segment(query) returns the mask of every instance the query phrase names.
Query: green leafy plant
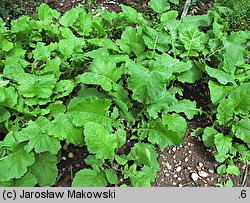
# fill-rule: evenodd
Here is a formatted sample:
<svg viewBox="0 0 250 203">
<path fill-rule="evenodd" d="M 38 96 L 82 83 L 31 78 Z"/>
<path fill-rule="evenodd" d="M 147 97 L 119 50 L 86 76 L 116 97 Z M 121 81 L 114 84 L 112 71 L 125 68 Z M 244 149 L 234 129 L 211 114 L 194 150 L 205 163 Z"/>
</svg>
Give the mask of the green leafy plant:
<svg viewBox="0 0 250 203">
<path fill-rule="evenodd" d="M 117 14 L 99 10 L 100 15 L 87 12 L 80 6 L 66 12 L 63 16 L 45 4 L 41 4 L 38 10 L 38 21 L 25 16 L 12 21 L 10 29 L 6 27 L 4 21 L 0 18 L 0 121 L 1 125 L 0 158 L 0 186 L 53 186 L 57 177 L 57 155 L 61 147 L 61 140 L 76 146 L 86 146 L 89 154 L 83 161 L 90 167 L 80 170 L 75 176 L 71 186 L 127 186 L 117 180 L 123 178 L 128 185 L 137 187 L 150 186 L 156 178 L 159 167 L 156 148 L 162 150 L 167 146 L 183 144 L 182 138 L 187 128 L 186 119 L 193 119 L 195 115 L 205 113 L 196 106 L 196 101 L 185 99 L 178 99 L 178 87 L 183 83 L 193 83 L 205 75 L 208 80 L 216 119 L 213 124 L 205 129 L 202 136 L 204 142 L 207 147 L 216 146 L 215 159 L 225 165 L 226 172 L 236 174 L 235 159 L 245 162 L 249 160 L 249 117 L 248 92 L 249 66 L 244 59 L 247 55 L 246 44 L 250 33 L 246 31 L 235 32 L 228 35 L 224 32 L 218 13 L 210 12 L 203 16 L 189 16 L 177 21 L 178 11 L 168 11 L 168 4 L 152 0 L 149 4 L 158 15 L 157 22 L 146 18 L 131 7 L 121 5 L 123 12 Z M 206 34 L 200 30 L 201 26 L 209 28 Z"/>
</svg>

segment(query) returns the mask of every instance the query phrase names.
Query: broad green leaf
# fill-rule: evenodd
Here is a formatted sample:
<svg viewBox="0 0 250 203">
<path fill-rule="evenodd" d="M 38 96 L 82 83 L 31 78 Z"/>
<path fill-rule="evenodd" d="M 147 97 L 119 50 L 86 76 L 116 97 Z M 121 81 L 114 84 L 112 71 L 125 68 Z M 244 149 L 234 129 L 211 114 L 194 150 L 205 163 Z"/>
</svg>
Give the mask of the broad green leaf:
<svg viewBox="0 0 250 203">
<path fill-rule="evenodd" d="M 229 151 L 232 145 L 232 138 L 227 136 L 225 136 L 221 133 L 217 133 L 214 137 L 214 141 L 217 151 L 215 155 L 215 157 L 216 161 L 220 162 L 224 162 L 228 156 L 227 154 Z"/>
<path fill-rule="evenodd" d="M 89 169 L 84 169 L 78 172 L 77 171 L 75 178 L 73 179 L 72 186 L 75 187 L 106 187 L 108 183 L 107 182 L 104 174 L 100 171 L 93 170 Z"/>
<path fill-rule="evenodd" d="M 137 165 L 141 165 L 142 164 L 151 167 L 157 162 L 157 156 L 158 156 L 154 149 L 153 145 L 139 142 L 140 143 L 136 143 L 128 155 L 128 157 L 130 160 L 134 160 Z"/>
<path fill-rule="evenodd" d="M 91 64 L 89 70 L 89 72 L 86 72 L 81 75 L 77 76 L 76 81 L 78 83 L 83 82 L 81 83 L 90 84 L 101 85 L 102 88 L 107 91 L 111 91 L 111 89 L 115 89 L 117 88 L 117 84 L 116 83 L 120 78 L 122 73 L 121 69 L 117 68 L 115 62 L 107 59 L 101 58 L 96 58 Z"/>
<path fill-rule="evenodd" d="M 62 113 L 65 113 L 66 109 L 66 107 L 67 106 L 63 105 L 62 101 L 57 101 L 53 103 L 48 106 L 47 108 L 49 111 L 49 116 L 52 116 L 54 119 L 58 114 Z"/>
<path fill-rule="evenodd" d="M 177 99 L 168 91 L 164 91 L 164 93 L 162 97 L 161 97 L 153 103 L 152 103 L 147 107 L 147 111 L 149 114 L 149 116 L 155 119 L 159 116 L 158 113 L 163 112 L 168 109 L 168 107 L 177 102 Z"/>
<path fill-rule="evenodd" d="M 102 166 L 104 162 L 104 160 L 99 159 L 94 155 L 88 155 L 84 160 L 84 161 L 87 165 L 91 166 L 95 165 L 99 167 L 99 168 L 102 167 Z"/>
<path fill-rule="evenodd" d="M 87 124 L 86 122 L 84 129 L 85 141 L 88 149 L 90 153 L 95 153 L 97 158 L 100 159 L 113 159 L 115 155 L 115 150 L 117 146 L 117 139 L 115 135 L 110 133 L 104 126 L 93 122 L 88 122 Z"/>
<path fill-rule="evenodd" d="M 61 39 L 59 42 L 59 50 L 65 58 L 67 58 L 71 57 L 74 52 L 74 43 L 73 45 L 72 40 L 68 39 Z"/>
<path fill-rule="evenodd" d="M 120 52 L 119 48 L 118 47 L 111 39 L 107 39 L 93 38 L 94 39 L 89 39 L 88 42 L 94 45 L 101 46 L 99 47 L 104 47 L 111 50 L 118 52 Z"/>
<path fill-rule="evenodd" d="M 79 15 L 79 11 L 81 11 L 77 8 L 74 8 L 66 12 L 65 13 L 59 20 L 59 22 L 61 25 L 65 27 L 69 27 L 73 25 L 76 21 Z"/>
<path fill-rule="evenodd" d="M 118 183 L 118 179 L 116 175 L 110 170 L 106 169 L 108 170 L 105 170 L 105 172 L 108 182 L 112 184 L 117 184 Z"/>
<path fill-rule="evenodd" d="M 160 75 L 157 72 L 151 71 L 143 66 L 135 63 L 132 63 L 128 65 L 128 66 L 130 77 L 128 80 L 128 88 L 133 91 L 133 93 L 132 98 L 142 103 L 148 104 L 153 102 L 155 101 L 162 96 L 165 90 L 165 86 Z"/>
<path fill-rule="evenodd" d="M 246 143 L 250 143 L 250 119 L 248 118 L 244 118 L 246 119 L 243 119 L 237 123 L 232 126 L 232 129 L 236 136 L 238 138 L 242 140 Z"/>
<path fill-rule="evenodd" d="M 206 71 L 209 76 L 218 80 L 218 82 L 224 85 L 227 85 L 229 83 L 235 84 L 234 80 L 235 80 L 234 76 L 232 76 L 221 70 L 209 67 L 210 66 L 206 66 L 205 69 Z"/>
<path fill-rule="evenodd" d="M 2 50 L 6 52 L 10 51 L 14 46 L 13 47 L 13 43 L 10 42 L 5 39 L 2 41 Z"/>
<path fill-rule="evenodd" d="M 192 54 L 194 50 L 201 51 L 205 50 L 204 49 L 204 45 L 207 39 L 205 34 L 199 31 L 195 26 L 191 26 L 190 24 L 185 25 L 184 23 L 180 30 L 179 31 L 179 37 L 180 41 L 184 46 L 184 47 L 187 51 L 188 52 L 184 55 L 187 56 L 198 56 L 198 53 Z"/>
<path fill-rule="evenodd" d="M 223 66 L 222 67 L 224 71 L 231 75 L 233 75 L 234 74 L 236 69 L 236 65 L 241 65 L 245 63 L 243 56 L 243 50 L 241 46 L 234 44 L 233 44 L 226 48 L 225 54 L 224 52 L 223 56 L 224 60 L 223 62 Z"/>
<path fill-rule="evenodd" d="M 8 120 L 11 116 L 11 115 L 8 110 L 4 107 L 0 105 L 0 123 Z"/>
<path fill-rule="evenodd" d="M 54 74 L 55 78 L 58 80 L 61 74 L 60 70 L 60 66 L 62 62 L 60 58 L 59 57 L 55 57 L 54 59 L 47 60 L 45 65 L 42 69 L 38 69 L 36 70 L 36 74 L 41 75 L 50 74 Z"/>
<path fill-rule="evenodd" d="M 202 140 L 205 146 L 208 147 L 212 147 L 214 144 L 214 137 L 218 132 L 212 127 L 206 127 L 202 135 Z"/>
<path fill-rule="evenodd" d="M 53 75 L 50 75 L 38 76 L 26 73 L 21 76 L 24 76 L 20 78 L 18 82 L 20 85 L 18 89 L 19 91 L 24 97 L 37 99 L 39 98 L 43 99 L 48 98 L 52 95 L 53 92 L 53 88 L 55 87 L 55 79 Z"/>
<path fill-rule="evenodd" d="M 92 30 L 93 22 L 92 18 L 93 18 L 92 14 L 90 13 L 87 14 L 84 10 L 80 12 L 79 17 L 80 25 L 80 29 L 78 31 L 79 34 L 85 36 L 89 36 Z"/>
<path fill-rule="evenodd" d="M 236 115 L 237 114 L 249 115 L 250 109 L 250 83 L 246 83 L 239 86 L 230 94 L 228 98 L 234 103 L 235 111 Z M 242 99 L 243 98 L 245 99 Z"/>
<path fill-rule="evenodd" d="M 128 21 L 132 23 L 139 23 L 139 24 L 141 23 L 143 19 L 141 15 L 133 8 L 129 6 L 121 5 L 121 6 L 123 13 Z"/>
<path fill-rule="evenodd" d="M 233 164 L 232 164 L 228 165 L 228 166 L 226 170 L 227 174 L 232 174 L 236 176 L 240 175 L 240 171 L 239 171 L 238 167 Z"/>
<path fill-rule="evenodd" d="M 84 140 L 83 135 L 83 129 L 78 127 L 75 127 L 72 123 L 67 114 L 59 113 L 47 128 L 47 130 L 48 134 L 58 138 L 60 140 L 65 140 L 68 142 L 66 143 L 71 143 L 75 145 L 83 145 Z"/>
<path fill-rule="evenodd" d="M 115 41 L 120 45 L 120 48 L 123 52 L 128 54 L 129 56 L 132 52 L 133 53 L 138 57 L 143 53 L 145 49 L 145 45 L 142 36 L 142 28 L 140 27 L 136 29 L 131 27 L 129 27 L 122 33 L 121 40 L 120 40 Z"/>
<path fill-rule="evenodd" d="M 33 56 L 35 60 L 47 60 L 50 56 L 51 53 L 50 52 L 47 45 L 46 47 L 45 44 L 46 43 L 38 42 L 35 49 L 33 51 L 34 56 L 33 54 Z"/>
<path fill-rule="evenodd" d="M 223 99 L 231 92 L 232 92 L 235 87 L 233 86 L 222 85 L 218 83 L 211 80 L 208 83 L 209 88 L 210 92 L 210 96 L 212 103 L 216 105 L 217 104 Z"/>
<path fill-rule="evenodd" d="M 203 72 L 198 68 L 194 65 L 193 65 L 191 69 L 183 73 L 180 73 L 182 74 L 178 76 L 178 81 L 182 82 L 183 83 L 187 82 L 188 83 L 194 83 L 202 77 Z"/>
<path fill-rule="evenodd" d="M 0 187 L 33 187 L 37 184 L 37 180 L 33 174 L 29 171 L 25 174 L 25 175 L 18 179 L 16 179 L 4 182 L 0 182 Z"/>
<path fill-rule="evenodd" d="M 11 154 L 2 158 L 0 158 L 0 181 L 8 181 L 11 179 L 16 178 L 16 179 L 20 178 L 28 171 L 28 167 L 32 165 L 35 162 L 34 153 L 32 152 L 27 153 L 24 149 L 24 145 L 22 144 L 21 144 L 14 149 Z"/>
<path fill-rule="evenodd" d="M 121 128 L 122 129 L 118 129 L 115 133 L 115 134 L 117 138 L 117 148 L 122 147 L 126 142 L 127 137 L 126 136 L 126 131 L 125 130 Z"/>
<path fill-rule="evenodd" d="M 134 164 L 129 169 L 127 165 L 125 167 L 124 174 L 125 178 L 130 177 L 131 181 L 132 188 L 133 187 L 149 187 L 151 186 L 150 181 L 150 175 L 145 173 L 142 171 L 138 171 L 136 170 L 137 166 L 138 165 Z"/>
<path fill-rule="evenodd" d="M 57 162 L 57 156 L 49 153 L 44 153 L 40 154 L 36 154 L 36 159 L 35 163 L 31 166 L 31 172 L 36 178 L 40 187 L 41 185 L 42 187 L 47 186 L 52 186 L 55 182 L 58 175 Z"/>
<path fill-rule="evenodd" d="M 171 40 L 169 35 L 166 33 L 162 32 L 158 32 L 154 29 L 149 27 L 146 27 L 143 33 L 143 39 L 145 43 L 148 47 L 149 49 L 156 50 L 156 49 L 162 52 L 166 52 L 170 49 L 169 48 L 168 44 L 171 44 Z"/>
<path fill-rule="evenodd" d="M 175 20 L 178 16 L 178 11 L 174 10 L 166 12 L 161 15 L 160 20 L 162 22 L 166 22 L 166 23 L 172 20 Z"/>
<path fill-rule="evenodd" d="M 38 14 L 39 20 L 43 21 L 50 22 L 52 21 L 53 17 L 57 19 L 60 15 L 60 13 L 55 10 L 51 9 L 47 4 L 43 3 L 38 7 Z"/>
<path fill-rule="evenodd" d="M 178 145 L 182 143 L 182 136 L 178 135 L 177 133 L 173 131 L 168 129 L 167 124 L 168 123 L 162 123 L 161 120 L 158 119 L 155 121 L 150 122 L 150 126 L 146 129 L 144 130 L 148 131 L 149 135 L 148 139 L 151 143 L 156 144 L 160 147 L 160 148 L 162 151 L 165 147 L 173 145 Z"/>
<path fill-rule="evenodd" d="M 217 113 L 216 115 L 218 122 L 220 125 L 224 125 L 229 121 L 232 119 L 234 112 L 234 102 L 233 104 L 232 100 L 228 99 L 223 99 L 220 103 L 217 109 Z"/>
<path fill-rule="evenodd" d="M 73 81 L 69 80 L 60 80 L 60 81 L 56 83 L 54 90 L 54 94 L 58 94 L 53 98 L 56 99 L 61 98 L 69 95 L 73 90 L 75 86 Z"/>
<path fill-rule="evenodd" d="M 194 101 L 192 101 L 185 99 L 181 100 L 177 101 L 179 102 L 173 104 L 169 106 L 165 112 L 173 112 L 173 111 L 177 113 L 181 113 L 182 112 L 186 115 L 188 119 L 192 119 L 196 114 L 200 113 L 200 109 L 197 109 L 196 106 L 196 102 Z"/>
<path fill-rule="evenodd" d="M 68 114 L 72 122 L 75 126 L 80 127 L 84 126 L 87 122 L 95 122 L 104 125 L 110 130 L 111 120 L 109 117 L 109 109 L 112 101 L 108 100 L 100 99 L 92 97 L 88 97 L 90 98 L 84 98 L 73 106 L 71 106 L 68 110 Z"/>
<path fill-rule="evenodd" d="M 187 129 L 187 125 L 185 119 L 181 116 L 179 114 L 173 113 L 171 114 L 164 114 L 163 113 L 162 118 L 164 124 L 165 122 L 168 127 L 168 129 L 172 131 L 177 133 L 180 137 L 183 136 Z"/>
<path fill-rule="evenodd" d="M 147 4 L 157 13 L 161 13 L 165 12 L 165 11 L 170 9 L 170 4 L 165 0 L 152 0 Z"/>
</svg>

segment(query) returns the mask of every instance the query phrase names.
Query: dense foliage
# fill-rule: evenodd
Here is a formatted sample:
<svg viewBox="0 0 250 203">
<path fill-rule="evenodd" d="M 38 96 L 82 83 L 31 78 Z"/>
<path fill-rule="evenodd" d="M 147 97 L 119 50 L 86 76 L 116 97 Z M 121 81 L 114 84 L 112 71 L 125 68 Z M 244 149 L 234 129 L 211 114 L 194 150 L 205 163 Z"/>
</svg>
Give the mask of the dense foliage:
<svg viewBox="0 0 250 203">
<path fill-rule="evenodd" d="M 202 129 L 198 129 L 206 146 L 215 148 L 215 159 L 222 164 L 219 168 L 219 173 L 240 174 L 234 161 L 250 162 L 250 120 L 249 116 L 250 102 L 249 65 L 246 61 L 249 56 L 248 48 L 250 35 L 249 31 L 224 32 L 224 21 L 215 11 L 199 16 L 187 16 L 179 20 L 179 13 L 174 10 L 168 11 L 171 5 L 162 0 L 151 0 L 149 4 L 156 16 L 154 21 L 148 19 L 142 14 L 130 7 L 121 5 L 123 12 L 117 13 L 99 10 L 89 14 L 81 7 L 71 9 L 62 16 L 44 3 L 38 8 L 38 20 L 25 16 L 11 21 L 11 28 L 7 27 L 0 17 L 0 130 L 2 141 L 0 141 L 0 186 L 53 186 L 58 176 L 57 164 L 58 160 L 57 154 L 61 148 L 61 140 L 76 146 L 87 146 L 89 155 L 84 161 L 89 167 L 78 172 L 73 181 L 72 186 L 116 186 L 119 178 L 123 177 L 132 186 L 149 186 L 155 180 L 159 168 L 156 146 L 162 150 L 167 146 L 180 145 L 187 128 L 186 119 L 193 119 L 195 115 L 205 113 L 211 120 L 212 125 Z M 208 82 L 210 93 L 212 115 L 196 107 L 196 101 L 179 98 L 182 93 L 181 83 L 191 84 L 202 78 Z M 173 0 L 169 3 L 179 3 Z"/>
</svg>

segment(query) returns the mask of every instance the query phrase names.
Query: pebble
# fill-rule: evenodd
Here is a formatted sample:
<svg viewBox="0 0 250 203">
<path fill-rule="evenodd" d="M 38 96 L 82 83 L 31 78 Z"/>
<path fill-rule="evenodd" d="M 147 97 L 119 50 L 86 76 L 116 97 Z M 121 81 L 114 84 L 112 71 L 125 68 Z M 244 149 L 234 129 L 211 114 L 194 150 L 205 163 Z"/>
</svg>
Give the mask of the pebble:
<svg viewBox="0 0 250 203">
<path fill-rule="evenodd" d="M 63 4 L 63 3 L 59 3 L 59 4 L 62 8 Z"/>
<path fill-rule="evenodd" d="M 80 164 L 75 164 L 75 167 L 79 168 L 80 166 Z"/>
<path fill-rule="evenodd" d="M 186 159 L 183 161 L 188 162 L 188 158 L 184 158 Z"/>
<path fill-rule="evenodd" d="M 173 177 L 176 178 L 177 178 L 177 174 L 174 174 Z"/>
<path fill-rule="evenodd" d="M 193 152 L 190 150 L 187 152 L 190 154 Z"/>
<path fill-rule="evenodd" d="M 180 181 L 183 179 L 179 177 L 178 176 L 177 180 Z"/>
<path fill-rule="evenodd" d="M 210 174 L 214 173 L 214 169 L 210 168 L 209 170 L 208 168 L 209 173 L 212 173 Z"/>
<path fill-rule="evenodd" d="M 166 161 L 166 166 L 168 170 L 171 170 L 172 168 L 172 166 L 167 162 Z"/>
<path fill-rule="evenodd" d="M 183 187 L 183 185 L 181 184 L 179 184 L 179 187 Z"/>
<path fill-rule="evenodd" d="M 180 167 L 182 166 L 178 166 L 176 169 L 176 172 L 180 172 L 182 168 Z"/>
<path fill-rule="evenodd" d="M 203 171 L 198 171 L 199 176 L 204 177 L 204 178 L 208 176 L 208 173 L 207 173 Z"/>
<path fill-rule="evenodd" d="M 67 158 L 64 156 L 63 155 L 61 159 L 65 161 Z"/>
<path fill-rule="evenodd" d="M 197 173 L 196 174 L 195 172 L 191 174 L 191 177 L 193 181 L 197 181 L 199 177 Z"/>
<path fill-rule="evenodd" d="M 178 184 L 174 182 L 172 183 L 174 186 Z"/>
<path fill-rule="evenodd" d="M 164 173 L 166 174 L 164 175 L 168 177 L 170 175 L 168 173 Z"/>
<path fill-rule="evenodd" d="M 187 167 L 188 171 L 189 170 L 193 169 L 191 167 Z"/>
<path fill-rule="evenodd" d="M 174 153 L 176 151 L 176 147 L 173 147 L 172 150 Z"/>
<path fill-rule="evenodd" d="M 198 165 L 202 168 L 203 167 L 203 163 L 199 162 Z"/>
<path fill-rule="evenodd" d="M 75 155 L 71 152 L 69 152 L 68 156 L 69 158 L 73 158 L 74 156 Z"/>
</svg>

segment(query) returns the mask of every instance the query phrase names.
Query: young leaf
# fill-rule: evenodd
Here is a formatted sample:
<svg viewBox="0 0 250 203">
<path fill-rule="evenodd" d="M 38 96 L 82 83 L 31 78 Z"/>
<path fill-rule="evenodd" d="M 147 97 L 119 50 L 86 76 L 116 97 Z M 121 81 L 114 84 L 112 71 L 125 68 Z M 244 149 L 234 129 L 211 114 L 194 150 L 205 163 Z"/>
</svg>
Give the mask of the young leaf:
<svg viewBox="0 0 250 203">
<path fill-rule="evenodd" d="M 39 186 L 43 186 L 41 187 L 48 186 L 52 186 L 55 182 L 58 175 L 57 165 L 57 156 L 49 153 L 44 153 L 40 154 L 36 154 L 36 159 L 35 163 L 31 166 L 31 173 L 35 176 L 38 181 Z"/>
<path fill-rule="evenodd" d="M 214 141 L 217 151 L 215 155 L 215 159 L 219 162 L 221 162 L 221 163 L 225 161 L 228 156 L 227 155 L 227 154 L 229 151 L 232 145 L 232 138 L 227 136 L 222 135 L 224 134 L 218 133 L 214 136 Z"/>
<path fill-rule="evenodd" d="M 202 135 L 202 140 L 205 146 L 208 147 L 212 147 L 214 144 L 214 137 L 218 132 L 212 127 L 206 127 Z"/>
<path fill-rule="evenodd" d="M 93 170 L 89 169 L 84 169 L 78 172 L 77 171 L 75 178 L 74 178 L 72 183 L 72 187 L 106 187 L 108 183 L 107 182 L 104 174 L 100 171 Z"/>
<path fill-rule="evenodd" d="M 88 149 L 90 153 L 95 153 L 97 158 L 100 159 L 113 159 L 115 155 L 115 150 L 117 146 L 117 139 L 115 135 L 110 133 L 104 126 L 93 122 L 88 122 L 87 124 L 86 122 L 84 129 L 85 141 Z"/>
</svg>

